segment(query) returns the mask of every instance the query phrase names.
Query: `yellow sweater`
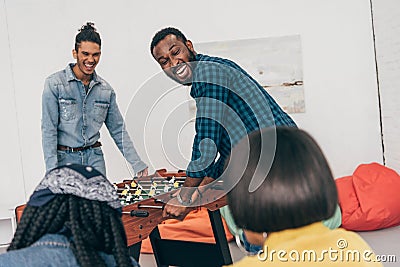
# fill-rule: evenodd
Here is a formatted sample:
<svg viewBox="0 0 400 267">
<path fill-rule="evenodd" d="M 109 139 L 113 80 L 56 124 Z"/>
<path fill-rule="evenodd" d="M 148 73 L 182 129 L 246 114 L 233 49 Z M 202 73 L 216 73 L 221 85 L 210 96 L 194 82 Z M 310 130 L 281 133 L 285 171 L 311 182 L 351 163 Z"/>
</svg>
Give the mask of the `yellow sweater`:
<svg viewBox="0 0 400 267">
<path fill-rule="evenodd" d="M 285 230 L 269 234 L 264 246 L 263 252 L 258 255 L 250 257 L 246 257 L 233 265 L 234 267 L 251 266 L 266 266 L 270 267 L 279 266 L 305 266 L 309 267 L 316 266 L 357 266 L 382 267 L 383 265 L 376 261 L 376 256 L 368 245 L 358 234 L 342 229 L 338 229 L 330 230 L 321 223 L 313 223 L 313 224 L 298 228 Z"/>
</svg>

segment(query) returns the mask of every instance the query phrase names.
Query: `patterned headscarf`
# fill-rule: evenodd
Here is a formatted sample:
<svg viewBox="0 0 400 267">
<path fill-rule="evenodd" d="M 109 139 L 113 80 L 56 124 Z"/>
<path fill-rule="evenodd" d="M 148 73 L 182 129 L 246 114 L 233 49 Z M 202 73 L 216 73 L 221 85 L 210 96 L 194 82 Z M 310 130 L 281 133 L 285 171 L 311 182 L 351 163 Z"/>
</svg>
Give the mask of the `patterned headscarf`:
<svg viewBox="0 0 400 267">
<path fill-rule="evenodd" d="M 63 166 L 57 167 L 49 171 L 38 185 L 28 201 L 28 205 L 39 207 L 44 205 L 53 199 L 58 194 L 68 194 L 77 196 L 85 199 L 106 202 L 111 207 L 121 211 L 122 207 L 119 200 L 117 193 L 114 187 L 102 174 L 92 167 L 76 164 L 70 164 Z"/>
</svg>

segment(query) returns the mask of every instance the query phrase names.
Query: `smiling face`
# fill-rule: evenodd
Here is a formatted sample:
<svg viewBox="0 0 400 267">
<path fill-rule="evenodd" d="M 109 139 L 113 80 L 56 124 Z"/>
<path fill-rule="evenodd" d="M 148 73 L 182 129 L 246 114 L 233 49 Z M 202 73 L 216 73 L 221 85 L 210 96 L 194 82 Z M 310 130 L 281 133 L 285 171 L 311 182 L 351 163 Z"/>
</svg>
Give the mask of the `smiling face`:
<svg viewBox="0 0 400 267">
<path fill-rule="evenodd" d="M 79 44 L 78 51 L 73 50 L 73 57 L 77 60 L 77 64 L 73 68 L 74 73 L 76 77 L 85 83 L 86 81 L 90 81 L 92 75 L 100 59 L 101 52 L 100 47 L 97 43 L 92 42 L 88 41 L 84 41 Z"/>
<path fill-rule="evenodd" d="M 155 59 L 159 64 L 165 73 L 172 79 L 179 83 L 186 85 L 190 85 L 191 83 L 193 72 L 193 66 L 189 63 L 195 60 L 195 52 L 192 44 L 190 40 L 184 42 L 171 33 L 163 39 L 154 47 L 152 52 Z"/>
</svg>

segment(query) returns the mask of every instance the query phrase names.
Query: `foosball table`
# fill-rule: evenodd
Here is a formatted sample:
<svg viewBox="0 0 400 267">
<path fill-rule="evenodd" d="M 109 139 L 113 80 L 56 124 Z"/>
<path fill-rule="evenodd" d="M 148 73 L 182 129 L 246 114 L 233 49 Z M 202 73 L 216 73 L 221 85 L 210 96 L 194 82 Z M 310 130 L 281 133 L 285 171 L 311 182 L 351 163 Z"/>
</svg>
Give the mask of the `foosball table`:
<svg viewBox="0 0 400 267">
<path fill-rule="evenodd" d="M 222 190 L 222 186 L 217 183 L 206 191 L 197 207 L 204 207 L 208 209 L 209 216 L 215 239 L 215 244 L 162 239 L 158 230 L 157 225 L 168 218 L 162 218 L 163 206 L 173 197 L 175 192 L 183 185 L 186 175 L 184 171 L 173 172 L 168 172 L 164 169 L 156 170 L 155 174 L 149 176 L 131 179 L 115 184 L 123 209 L 123 214 L 122 219 L 127 237 L 127 241 L 130 252 L 137 259 L 140 252 L 140 245 L 142 240 L 149 237 L 151 242 L 155 258 L 158 266 L 166 266 L 170 265 L 179 266 L 218 266 L 231 264 L 232 261 L 221 218 L 219 211 L 220 208 L 226 205 L 226 201 L 225 197 L 221 195 Z M 197 257 L 194 262 L 193 254 L 204 255 L 208 257 Z"/>
<path fill-rule="evenodd" d="M 225 197 L 221 192 L 222 186 L 217 183 L 208 189 L 203 195 L 197 206 L 207 208 L 216 244 L 176 240 L 162 239 L 157 226 L 163 221 L 167 219 L 162 216 L 164 206 L 168 201 L 174 197 L 174 193 L 183 185 L 187 174 L 183 171 L 173 172 L 168 172 L 164 169 L 159 169 L 154 174 L 147 176 L 138 178 L 126 179 L 119 183 L 113 183 L 122 205 L 122 220 L 127 238 L 127 243 L 130 255 L 139 260 L 141 242 L 149 236 L 154 254 L 158 266 L 218 266 L 227 265 L 232 263 L 229 247 L 227 242 L 219 209 L 227 204 Z M 16 208 L 16 217 L 18 222 L 22 214 L 25 205 L 21 205 Z M 194 259 L 193 255 L 201 255 Z"/>
</svg>

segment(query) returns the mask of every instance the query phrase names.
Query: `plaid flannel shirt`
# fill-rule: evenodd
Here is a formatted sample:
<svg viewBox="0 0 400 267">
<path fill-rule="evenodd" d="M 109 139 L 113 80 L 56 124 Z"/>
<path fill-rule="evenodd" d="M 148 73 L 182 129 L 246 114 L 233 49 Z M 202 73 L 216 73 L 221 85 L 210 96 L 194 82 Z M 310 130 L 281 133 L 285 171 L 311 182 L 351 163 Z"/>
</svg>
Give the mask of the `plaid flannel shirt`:
<svg viewBox="0 0 400 267">
<path fill-rule="evenodd" d="M 187 168 L 187 176 L 195 178 L 202 178 L 206 176 L 217 178 L 222 174 L 225 162 L 231 151 L 232 146 L 249 133 L 260 128 L 280 126 L 296 126 L 295 122 L 284 112 L 266 90 L 238 65 L 229 60 L 205 55 L 197 54 L 196 61 L 193 65 L 193 79 L 190 95 L 195 99 L 197 108 L 195 127 L 195 136 L 193 144 L 191 161 Z"/>
</svg>

